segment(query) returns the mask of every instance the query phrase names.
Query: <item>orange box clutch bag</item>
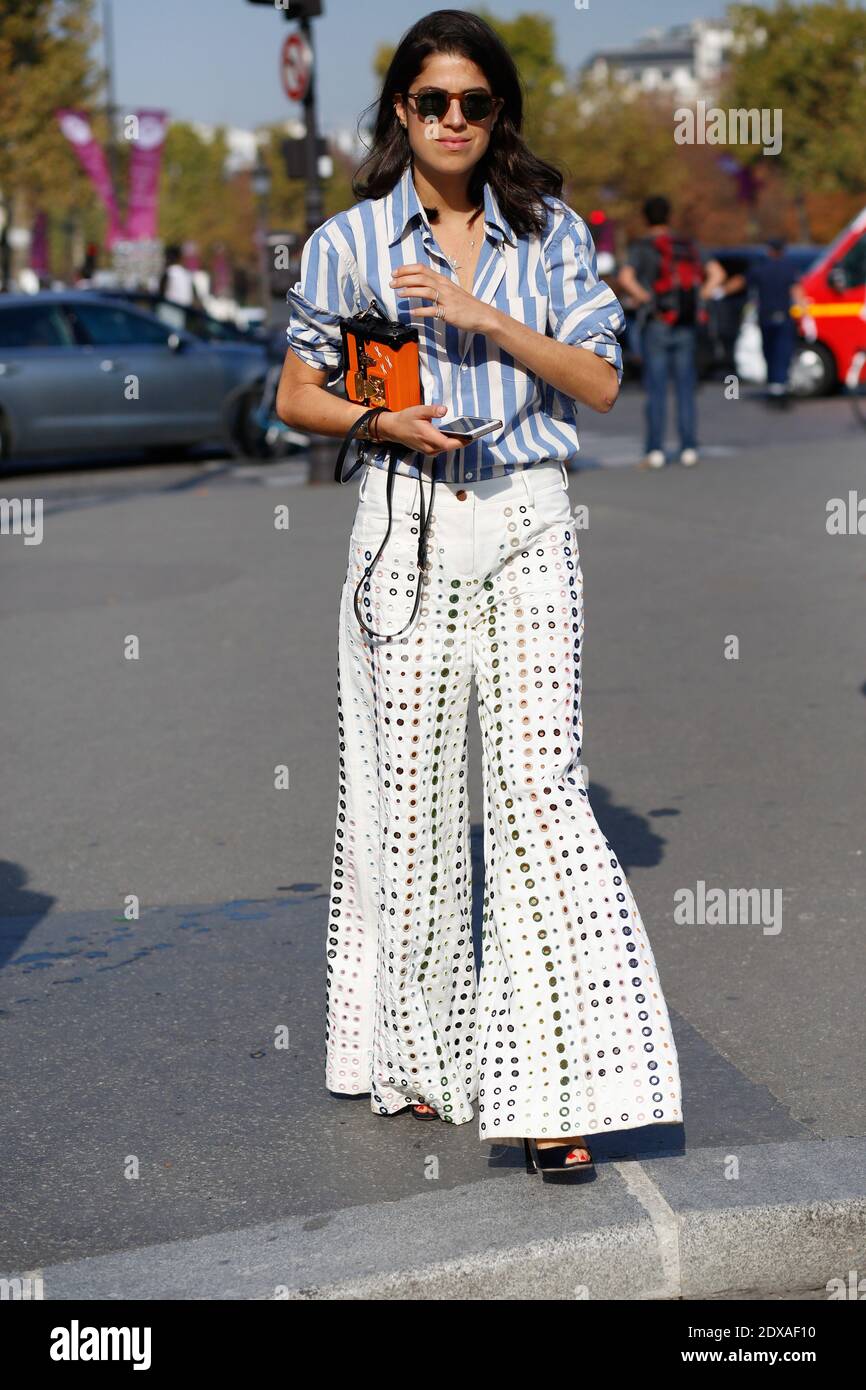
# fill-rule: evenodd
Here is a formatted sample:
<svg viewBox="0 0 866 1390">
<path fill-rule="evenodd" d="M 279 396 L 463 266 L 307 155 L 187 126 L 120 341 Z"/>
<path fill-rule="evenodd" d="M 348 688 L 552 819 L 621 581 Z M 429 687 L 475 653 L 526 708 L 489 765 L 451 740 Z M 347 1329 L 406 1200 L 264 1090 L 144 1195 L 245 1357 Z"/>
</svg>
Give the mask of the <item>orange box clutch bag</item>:
<svg viewBox="0 0 866 1390">
<path fill-rule="evenodd" d="M 418 329 L 416 325 L 408 325 L 387 318 L 374 299 L 369 308 L 359 315 L 341 321 L 344 378 L 347 399 L 368 406 L 383 406 L 392 413 L 422 403 Z"/>
</svg>

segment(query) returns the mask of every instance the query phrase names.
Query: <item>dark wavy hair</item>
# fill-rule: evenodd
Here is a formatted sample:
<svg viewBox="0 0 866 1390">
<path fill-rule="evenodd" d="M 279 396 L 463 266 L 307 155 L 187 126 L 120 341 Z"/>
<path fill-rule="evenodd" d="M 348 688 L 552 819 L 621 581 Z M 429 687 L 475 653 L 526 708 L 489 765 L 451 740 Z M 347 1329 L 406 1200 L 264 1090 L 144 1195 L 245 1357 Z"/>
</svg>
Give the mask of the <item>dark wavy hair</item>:
<svg viewBox="0 0 866 1390">
<path fill-rule="evenodd" d="M 504 43 L 492 28 L 479 16 L 462 10 L 446 9 L 433 12 L 415 23 L 401 38 L 385 77 L 378 104 L 371 151 L 353 178 L 353 193 L 357 199 L 378 198 L 389 193 L 401 177 L 412 154 L 407 132 L 396 115 L 393 98 L 406 92 L 431 53 L 459 54 L 475 63 L 484 73 L 494 94 L 505 98 L 492 130 L 489 146 L 470 174 L 468 196 L 477 207 L 483 202 L 483 182 L 490 182 L 502 211 L 517 235 L 541 234 L 547 221 L 542 199 L 546 196 L 561 197 L 563 178 L 559 170 L 532 154 L 522 137 L 523 94 L 517 69 Z"/>
</svg>

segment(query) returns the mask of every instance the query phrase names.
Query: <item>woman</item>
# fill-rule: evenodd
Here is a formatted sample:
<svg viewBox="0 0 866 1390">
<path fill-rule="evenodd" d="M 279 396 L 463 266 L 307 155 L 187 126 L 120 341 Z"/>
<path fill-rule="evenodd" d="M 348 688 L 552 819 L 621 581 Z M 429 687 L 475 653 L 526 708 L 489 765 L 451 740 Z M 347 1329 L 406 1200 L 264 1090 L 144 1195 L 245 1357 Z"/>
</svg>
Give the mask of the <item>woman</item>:
<svg viewBox="0 0 866 1390">
<path fill-rule="evenodd" d="M 373 1111 L 466 1123 L 478 1099 L 481 1140 L 522 1137 L 530 1171 L 587 1170 L 591 1134 L 681 1119 L 677 1053 L 649 942 L 619 863 L 595 821 L 581 777 L 582 580 L 564 462 L 577 451 L 576 402 L 606 413 L 615 402 L 621 377 L 621 307 L 597 273 L 586 224 L 559 197 L 563 179 L 521 141 L 522 96 L 514 63 L 493 30 L 473 14 L 444 9 L 422 19 L 402 37 L 383 84 L 372 151 L 354 184 L 358 205 L 327 220 L 307 242 L 295 291 L 277 407 L 282 420 L 301 429 L 342 436 L 365 409 L 325 390 L 340 378 L 340 320 L 377 301 L 389 317 L 419 325 L 423 405 L 376 416 L 354 524 L 340 616 L 338 687 L 340 778 L 328 935 L 327 1086 L 336 1093 L 370 1094 Z M 477 984 L 473 959 L 466 767 L 467 711 L 472 676 L 476 681 L 484 760 L 485 882 L 482 966 Z M 424 583 L 419 614 L 396 642 L 375 641 L 356 622 L 352 597 L 387 528 L 387 447 L 403 446 L 393 497 L 394 532 L 366 588 L 366 614 L 376 632 L 394 633 L 410 618 L 415 581 Z M 502 429 L 463 446 L 436 428 L 444 414 L 495 417 Z M 417 575 L 420 488 L 427 494 L 437 479 L 426 567 Z"/>
</svg>

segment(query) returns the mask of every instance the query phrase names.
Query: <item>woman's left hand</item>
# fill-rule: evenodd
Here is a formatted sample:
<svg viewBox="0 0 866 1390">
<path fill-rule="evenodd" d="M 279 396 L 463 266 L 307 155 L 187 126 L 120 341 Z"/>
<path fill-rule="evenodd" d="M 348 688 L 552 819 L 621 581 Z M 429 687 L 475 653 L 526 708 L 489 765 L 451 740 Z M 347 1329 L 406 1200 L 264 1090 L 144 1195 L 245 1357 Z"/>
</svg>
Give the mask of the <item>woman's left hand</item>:
<svg viewBox="0 0 866 1390">
<path fill-rule="evenodd" d="M 489 315 L 489 307 L 448 277 L 423 264 L 413 263 L 396 268 L 390 282 L 397 296 L 430 301 L 422 306 L 410 306 L 410 316 L 414 318 L 428 317 L 435 319 L 439 305 L 439 317 L 456 327 L 471 332 L 483 331 L 485 315 Z"/>
</svg>

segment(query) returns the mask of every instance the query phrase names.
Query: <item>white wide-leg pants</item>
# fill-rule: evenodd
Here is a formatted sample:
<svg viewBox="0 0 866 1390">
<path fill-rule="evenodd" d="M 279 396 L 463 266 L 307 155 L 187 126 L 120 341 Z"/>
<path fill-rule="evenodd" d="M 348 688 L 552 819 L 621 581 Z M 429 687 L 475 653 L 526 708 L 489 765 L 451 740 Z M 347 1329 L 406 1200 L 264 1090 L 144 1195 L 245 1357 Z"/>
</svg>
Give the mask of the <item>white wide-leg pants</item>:
<svg viewBox="0 0 866 1390">
<path fill-rule="evenodd" d="M 582 575 L 564 468 L 553 461 L 475 484 L 437 483 L 421 606 L 413 626 L 392 643 L 362 633 L 351 605 L 356 584 L 381 543 L 387 525 L 386 470 L 365 466 L 341 602 L 338 668 L 339 790 L 327 946 L 327 1087 L 336 1093 L 370 1093 L 373 1110 L 387 1115 L 418 1101 L 432 1105 L 443 1120 L 465 1124 L 479 1101 L 480 1138 L 584 1135 L 682 1120 L 677 1052 L 651 946 L 623 872 L 591 809 L 581 771 Z M 364 610 L 376 631 L 392 634 L 409 619 L 417 574 L 418 480 L 400 474 L 394 479 L 392 536 L 363 596 Z M 472 676 L 476 681 L 483 752 L 485 880 L 481 971 L 477 983 L 473 956 L 467 772 L 467 717 Z"/>
</svg>

